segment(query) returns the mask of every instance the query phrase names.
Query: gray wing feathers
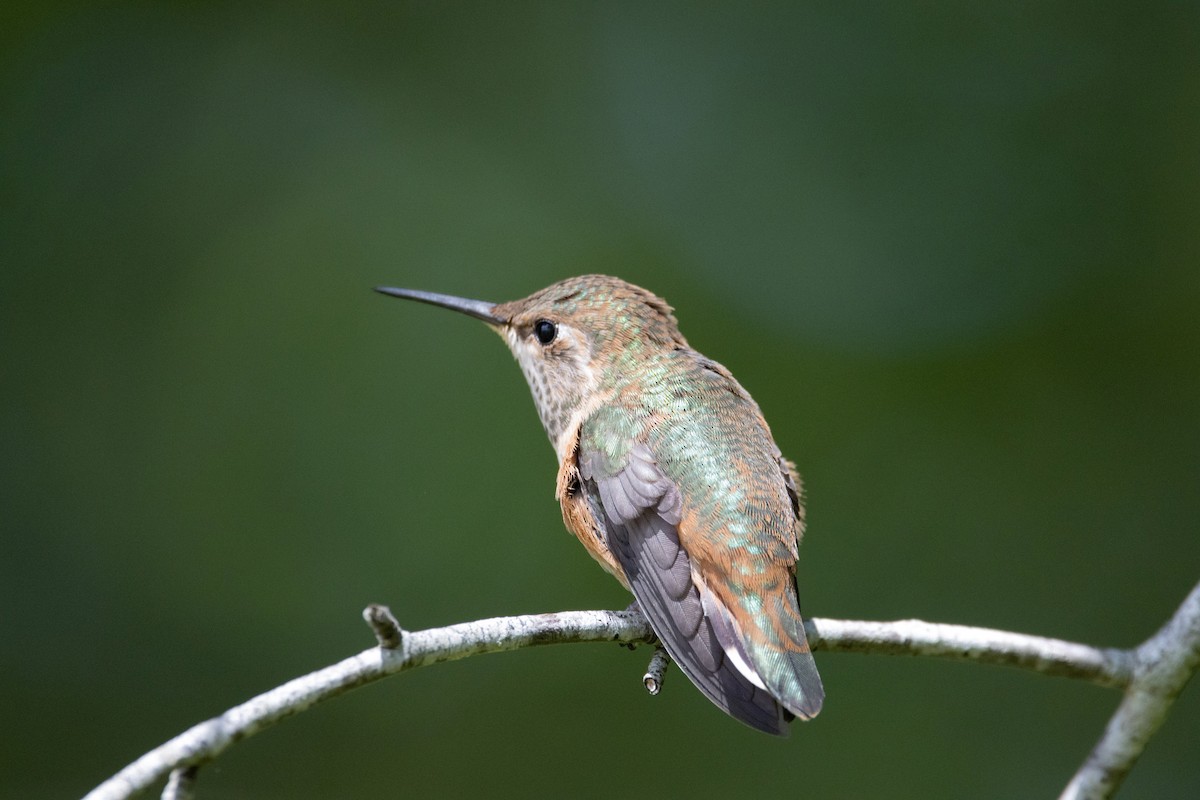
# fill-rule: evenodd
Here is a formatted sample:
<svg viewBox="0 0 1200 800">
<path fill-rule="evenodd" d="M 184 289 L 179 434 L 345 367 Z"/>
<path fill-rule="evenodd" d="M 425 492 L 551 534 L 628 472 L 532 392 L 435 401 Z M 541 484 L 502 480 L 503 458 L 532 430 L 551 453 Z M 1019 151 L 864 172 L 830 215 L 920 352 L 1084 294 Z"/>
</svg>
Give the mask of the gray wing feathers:
<svg viewBox="0 0 1200 800">
<path fill-rule="evenodd" d="M 677 526 L 680 520 L 681 500 L 678 490 L 659 470 L 648 447 L 639 443 L 630 454 L 626 466 L 613 476 L 599 475 L 590 459 L 580 458 L 581 477 L 595 485 L 602 508 L 594 509 L 607 535 L 609 549 L 621 565 L 642 610 L 673 659 L 700 690 L 727 713 L 754 728 L 775 734 L 785 734 L 791 716 L 768 692 L 750 682 L 727 655 L 706 613 L 699 590 L 693 581 L 690 562 L 679 541 Z"/>
<path fill-rule="evenodd" d="M 593 459 L 580 459 L 581 476 L 586 480 L 595 480 L 605 512 L 615 524 L 624 525 L 640 516 L 651 507 L 671 525 L 678 525 L 681 502 L 677 487 L 659 471 L 652 454 L 646 445 L 638 444 L 629 452 L 627 465 L 613 476 L 603 477 L 595 475 Z"/>
</svg>

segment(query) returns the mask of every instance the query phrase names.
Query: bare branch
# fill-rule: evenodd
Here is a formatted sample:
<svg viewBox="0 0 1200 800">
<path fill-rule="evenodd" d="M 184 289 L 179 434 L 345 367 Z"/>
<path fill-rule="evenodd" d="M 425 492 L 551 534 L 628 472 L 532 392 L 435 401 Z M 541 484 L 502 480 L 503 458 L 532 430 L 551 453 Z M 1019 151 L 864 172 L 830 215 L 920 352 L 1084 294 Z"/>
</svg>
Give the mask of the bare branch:
<svg viewBox="0 0 1200 800">
<path fill-rule="evenodd" d="M 624 643 L 648 642 L 653 635 L 644 618 L 637 612 L 578 611 L 483 620 L 405 634 L 401 649 L 372 648 L 338 663 L 283 684 L 190 729 L 137 759 L 87 795 L 85 800 L 117 800 L 139 794 L 178 767 L 196 766 L 212 760 L 233 744 L 315 704 L 400 671 L 485 653 L 509 651 L 539 645 L 572 642 L 614 641 Z"/>
<path fill-rule="evenodd" d="M 628 645 L 657 641 L 640 611 L 580 611 L 490 619 L 416 632 L 401 631 L 392 618 L 370 608 L 363 613 L 383 644 L 400 638 L 396 647 L 375 647 L 333 665 L 288 682 L 196 726 L 140 757 L 87 795 L 86 800 L 118 800 L 136 795 L 175 770 L 210 762 L 231 745 L 317 703 L 397 672 L 470 656 L 556 643 L 612 641 Z M 810 644 L 821 651 L 934 656 L 1015 667 L 1045 674 L 1075 678 L 1122 689 L 1133 679 L 1137 652 L 1098 648 L 1059 640 L 981 628 L 918 621 L 872 622 L 818 619 L 805 623 Z M 646 677 L 661 681 L 652 661 Z"/>
<path fill-rule="evenodd" d="M 380 604 L 371 604 L 364 609 L 363 614 L 365 620 L 374 632 L 380 647 L 387 649 L 397 649 L 402 647 L 404 635 L 405 633 L 388 607 Z"/>
<path fill-rule="evenodd" d="M 1106 649 L 1049 638 L 975 627 L 910 620 L 887 622 L 874 622 L 814 619 L 806 622 L 806 631 L 813 648 L 828 652 L 856 652 L 878 654 L 934 656 L 969 660 L 1030 670 L 1044 674 L 1086 680 L 1106 687 L 1122 688 L 1128 685 L 1133 673 L 1134 659 L 1130 651 Z"/>
<path fill-rule="evenodd" d="M 666 671 L 670 663 L 670 658 L 663 646 L 657 646 L 643 678 L 643 683 L 647 691 L 653 696 L 657 696 L 662 688 Z"/>
<path fill-rule="evenodd" d="M 1102 737 L 1062 794 L 1059 800 L 1096 800 L 1112 797 L 1140 756 L 1149 740 L 1163 723 L 1172 704 L 1200 665 L 1200 583 L 1191 592 L 1168 623 L 1135 651 L 1136 665 L 1132 681 Z"/>
<path fill-rule="evenodd" d="M 195 793 L 195 786 L 197 767 L 191 766 L 174 769 L 171 773 L 161 796 L 161 800 L 193 800 Z"/>
</svg>

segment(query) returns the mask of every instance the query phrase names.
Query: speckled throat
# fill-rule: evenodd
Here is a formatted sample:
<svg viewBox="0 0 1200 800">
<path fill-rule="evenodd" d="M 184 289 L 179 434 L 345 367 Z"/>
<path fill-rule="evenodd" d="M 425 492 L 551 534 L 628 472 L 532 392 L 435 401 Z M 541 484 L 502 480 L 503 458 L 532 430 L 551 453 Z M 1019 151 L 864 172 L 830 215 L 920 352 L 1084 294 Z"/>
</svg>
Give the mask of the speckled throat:
<svg viewBox="0 0 1200 800">
<path fill-rule="evenodd" d="M 590 351 L 577 348 L 561 353 L 544 356 L 524 347 L 519 333 L 510 326 L 503 333 L 527 381 L 541 422 L 552 445 L 556 447 L 589 396 L 597 388 L 597 375 L 591 364 Z M 547 362 L 547 357 L 555 360 L 552 369 Z"/>
</svg>

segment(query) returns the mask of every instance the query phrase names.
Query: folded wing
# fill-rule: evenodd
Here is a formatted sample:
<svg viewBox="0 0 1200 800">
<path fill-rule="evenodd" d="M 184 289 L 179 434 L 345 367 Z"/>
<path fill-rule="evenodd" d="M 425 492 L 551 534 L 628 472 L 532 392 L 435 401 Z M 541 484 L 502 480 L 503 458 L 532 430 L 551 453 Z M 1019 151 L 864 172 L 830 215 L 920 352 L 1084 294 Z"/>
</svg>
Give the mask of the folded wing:
<svg viewBox="0 0 1200 800">
<path fill-rule="evenodd" d="M 600 454 L 578 453 L 580 476 L 607 538 L 607 546 L 620 564 L 637 601 L 669 654 L 693 683 L 717 706 L 754 729 L 778 735 L 786 734 L 792 716 L 765 688 L 749 662 L 727 612 L 702 585 L 698 586 L 687 553 L 680 544 L 681 496 L 676 486 L 659 470 L 649 446 L 636 444 L 621 467 L 614 472 L 603 469 Z"/>
</svg>

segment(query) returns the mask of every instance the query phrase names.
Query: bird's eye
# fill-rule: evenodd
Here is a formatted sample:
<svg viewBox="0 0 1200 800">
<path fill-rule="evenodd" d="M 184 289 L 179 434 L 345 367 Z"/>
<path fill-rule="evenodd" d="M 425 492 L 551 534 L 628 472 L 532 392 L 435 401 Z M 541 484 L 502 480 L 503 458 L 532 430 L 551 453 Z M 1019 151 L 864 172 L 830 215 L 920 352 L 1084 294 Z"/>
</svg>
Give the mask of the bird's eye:
<svg viewBox="0 0 1200 800">
<path fill-rule="evenodd" d="M 543 345 L 549 345 L 554 339 L 557 333 L 557 326 L 552 322 L 545 319 L 536 321 L 533 327 L 533 331 L 539 342 Z"/>
</svg>

